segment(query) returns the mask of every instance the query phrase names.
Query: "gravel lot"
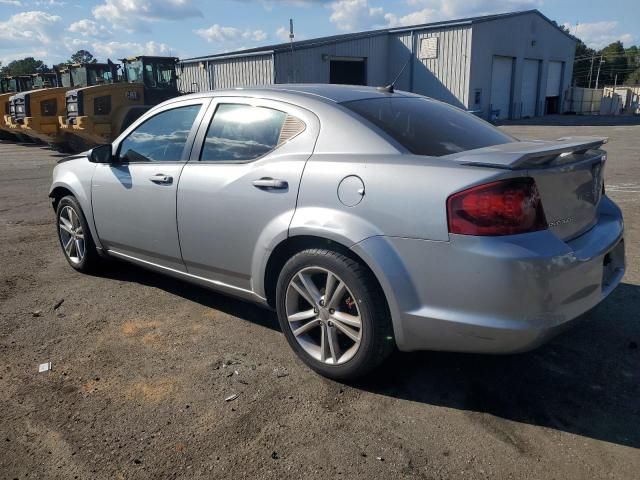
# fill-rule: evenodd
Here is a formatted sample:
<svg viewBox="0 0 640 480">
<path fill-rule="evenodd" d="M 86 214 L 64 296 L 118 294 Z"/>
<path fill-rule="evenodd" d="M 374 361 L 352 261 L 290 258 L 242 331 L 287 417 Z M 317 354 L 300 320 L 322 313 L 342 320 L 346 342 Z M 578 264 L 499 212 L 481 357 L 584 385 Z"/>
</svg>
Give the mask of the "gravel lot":
<svg viewBox="0 0 640 480">
<path fill-rule="evenodd" d="M 130 266 L 114 262 L 101 276 L 84 276 L 71 270 L 59 250 L 47 191 L 57 154 L 39 146 L 0 143 L 0 442 L 0 478 L 121 479 L 160 478 L 543 478 L 547 479 L 638 478 L 640 461 L 640 268 L 637 261 L 640 247 L 640 125 L 580 126 L 585 119 L 571 119 L 572 126 L 512 125 L 501 127 L 519 137 L 557 138 L 568 135 L 608 135 L 607 193 L 619 203 L 625 212 L 628 271 L 622 285 L 581 324 L 535 352 L 514 356 L 487 356 L 435 353 L 395 354 L 382 370 L 358 385 L 344 385 L 316 376 L 295 358 L 278 329 L 276 317 L 269 311 Z M 38 364 L 51 360 L 54 370 L 38 374 Z"/>
</svg>

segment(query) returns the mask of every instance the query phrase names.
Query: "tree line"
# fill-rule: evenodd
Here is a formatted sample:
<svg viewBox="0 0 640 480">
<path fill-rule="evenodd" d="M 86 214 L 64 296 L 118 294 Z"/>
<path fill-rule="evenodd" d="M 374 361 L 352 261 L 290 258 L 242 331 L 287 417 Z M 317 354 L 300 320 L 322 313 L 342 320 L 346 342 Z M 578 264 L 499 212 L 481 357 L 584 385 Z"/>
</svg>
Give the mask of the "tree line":
<svg viewBox="0 0 640 480">
<path fill-rule="evenodd" d="M 635 45 L 625 48 L 621 41 L 614 42 L 599 50 L 588 47 L 580 40 L 576 47 L 576 51 L 573 72 L 573 83 L 579 87 L 596 88 L 596 78 L 599 87 L 606 85 L 640 85 L 640 48 Z"/>
<path fill-rule="evenodd" d="M 97 60 L 91 52 L 81 49 L 72 55 L 68 61 L 50 67 L 41 60 L 36 59 L 33 57 L 28 57 L 21 59 L 12 61 L 6 65 L 0 65 L 0 76 L 5 76 L 28 75 L 34 73 L 45 73 L 53 71 L 54 68 L 61 67 L 70 63 L 97 63 Z"/>
</svg>

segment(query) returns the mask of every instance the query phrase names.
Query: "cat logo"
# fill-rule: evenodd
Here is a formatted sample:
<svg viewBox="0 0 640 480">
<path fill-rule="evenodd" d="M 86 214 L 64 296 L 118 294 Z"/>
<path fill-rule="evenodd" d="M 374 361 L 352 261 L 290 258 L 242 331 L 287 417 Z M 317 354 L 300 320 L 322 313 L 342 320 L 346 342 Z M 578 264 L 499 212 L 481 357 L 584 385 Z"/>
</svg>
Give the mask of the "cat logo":
<svg viewBox="0 0 640 480">
<path fill-rule="evenodd" d="M 127 91 L 126 94 L 126 98 L 129 100 L 138 100 L 139 98 L 138 92 L 136 91 Z"/>
</svg>

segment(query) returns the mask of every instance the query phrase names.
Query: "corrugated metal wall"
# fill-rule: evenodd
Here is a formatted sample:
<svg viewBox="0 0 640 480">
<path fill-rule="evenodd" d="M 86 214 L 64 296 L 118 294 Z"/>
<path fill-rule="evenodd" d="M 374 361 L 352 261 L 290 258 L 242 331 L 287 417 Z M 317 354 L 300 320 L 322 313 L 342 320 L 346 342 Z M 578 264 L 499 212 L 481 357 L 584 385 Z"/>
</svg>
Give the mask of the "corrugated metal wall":
<svg viewBox="0 0 640 480">
<path fill-rule="evenodd" d="M 273 56 L 270 54 L 216 60 L 209 63 L 209 73 L 212 83 L 212 88 L 216 89 L 271 84 L 273 83 Z"/>
<path fill-rule="evenodd" d="M 188 92 L 196 92 L 214 89 L 273 84 L 273 55 L 269 54 L 204 61 L 182 62 L 182 71 L 179 70 L 178 86 L 181 91 Z"/>
<path fill-rule="evenodd" d="M 288 51 L 281 51 L 275 53 L 276 83 L 329 83 L 330 67 L 329 57 L 346 57 L 367 58 L 367 84 L 377 86 L 384 85 L 388 80 L 387 56 L 388 52 L 388 35 L 384 33 L 379 35 L 357 39 L 347 40 L 296 50 L 292 53 Z"/>
<path fill-rule="evenodd" d="M 390 34 L 388 40 L 389 44 L 388 51 L 389 55 L 388 62 L 388 72 L 389 82 L 398 76 L 412 54 L 412 49 L 411 45 L 412 39 L 412 33 L 409 31 Z M 396 89 L 401 90 L 410 91 L 411 85 L 411 66 L 408 64 L 394 85 Z M 414 56 L 414 62 L 416 61 Z"/>
<path fill-rule="evenodd" d="M 471 26 L 460 26 L 441 29 L 418 30 L 414 31 L 415 53 L 412 69 L 409 64 L 396 84 L 399 89 L 409 90 L 413 86 L 412 90 L 417 93 L 429 96 L 462 107 L 468 107 L 470 61 L 471 55 Z M 390 56 L 388 64 L 390 78 L 394 78 L 400 71 L 408 59 L 411 51 L 412 36 L 410 31 L 391 33 L 389 41 L 389 50 Z M 437 37 L 437 53 L 435 58 L 420 58 L 420 52 L 422 39 Z M 413 82 L 411 82 L 411 73 L 413 69 Z"/>
<path fill-rule="evenodd" d="M 330 83 L 330 58 L 343 57 L 366 58 L 367 85 L 378 86 L 385 85 L 398 74 L 409 58 L 412 40 L 411 31 L 388 34 L 384 33 L 368 37 L 331 43 L 291 51 L 282 51 L 268 54 L 212 60 L 202 63 L 206 68 L 200 68 L 200 62 L 184 63 L 179 86 L 185 91 L 202 91 L 211 89 L 268 84 L 274 83 Z M 408 65 L 396 85 L 398 89 L 409 90 L 448 102 L 461 107 L 468 107 L 471 37 L 471 29 L 468 25 L 443 29 L 415 31 L 413 65 Z M 424 59 L 419 58 L 421 39 L 431 37 L 439 38 L 436 58 Z"/>
<path fill-rule="evenodd" d="M 189 93 L 194 92 L 205 91 L 210 90 L 209 75 L 204 62 L 184 62 L 179 65 L 178 72 L 178 87 L 180 91 Z"/>
</svg>

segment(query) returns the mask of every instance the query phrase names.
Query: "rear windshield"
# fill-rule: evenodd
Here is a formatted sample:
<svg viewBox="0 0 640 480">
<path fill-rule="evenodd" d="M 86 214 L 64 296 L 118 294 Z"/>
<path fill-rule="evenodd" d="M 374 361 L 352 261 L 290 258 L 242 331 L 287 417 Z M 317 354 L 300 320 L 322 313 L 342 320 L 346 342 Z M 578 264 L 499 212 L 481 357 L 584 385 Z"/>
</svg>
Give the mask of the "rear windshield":
<svg viewBox="0 0 640 480">
<path fill-rule="evenodd" d="M 345 107 L 370 121 L 414 154 L 429 156 L 442 156 L 474 149 L 517 141 L 488 123 L 469 113 L 441 102 L 425 98 L 389 97 L 353 101 L 342 103 Z"/>
</svg>

